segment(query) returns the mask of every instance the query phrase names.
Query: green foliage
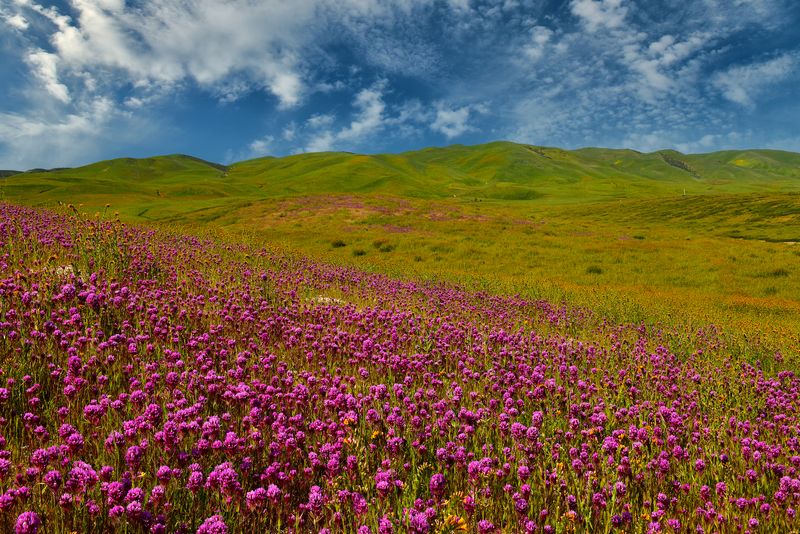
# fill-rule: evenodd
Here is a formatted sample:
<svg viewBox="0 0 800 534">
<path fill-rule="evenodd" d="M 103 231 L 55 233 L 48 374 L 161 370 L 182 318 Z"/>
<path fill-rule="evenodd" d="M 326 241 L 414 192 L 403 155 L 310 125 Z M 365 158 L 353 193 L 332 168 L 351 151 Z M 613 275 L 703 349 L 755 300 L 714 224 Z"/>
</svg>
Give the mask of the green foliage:
<svg viewBox="0 0 800 534">
<path fill-rule="evenodd" d="M 373 247 L 379 251 L 385 253 L 392 252 L 396 247 L 396 245 L 389 243 L 384 240 L 377 240 L 373 242 Z"/>
</svg>

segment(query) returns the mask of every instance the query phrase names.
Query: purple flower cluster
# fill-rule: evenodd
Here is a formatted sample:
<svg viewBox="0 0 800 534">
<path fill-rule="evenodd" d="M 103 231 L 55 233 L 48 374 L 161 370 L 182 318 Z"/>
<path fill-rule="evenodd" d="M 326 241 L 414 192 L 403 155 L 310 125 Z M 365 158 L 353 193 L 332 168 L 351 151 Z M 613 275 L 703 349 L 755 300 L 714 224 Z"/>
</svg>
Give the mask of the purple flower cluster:
<svg viewBox="0 0 800 534">
<path fill-rule="evenodd" d="M 20 514 L 16 521 L 15 528 L 16 534 L 36 534 L 39 530 L 41 526 L 41 521 L 38 515 L 34 512 L 28 511 Z"/>
</svg>

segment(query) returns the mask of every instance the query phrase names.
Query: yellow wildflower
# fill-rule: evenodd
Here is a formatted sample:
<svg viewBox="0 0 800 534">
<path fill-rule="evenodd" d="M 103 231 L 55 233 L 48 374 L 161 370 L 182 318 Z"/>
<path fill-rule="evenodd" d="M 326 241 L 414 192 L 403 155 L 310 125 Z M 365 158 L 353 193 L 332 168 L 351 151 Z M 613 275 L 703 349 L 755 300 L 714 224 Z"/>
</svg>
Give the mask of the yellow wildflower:
<svg viewBox="0 0 800 534">
<path fill-rule="evenodd" d="M 463 517 L 455 515 L 451 515 L 446 518 L 445 524 L 450 527 L 455 529 L 457 531 L 467 531 L 467 525 L 465 520 Z"/>
</svg>

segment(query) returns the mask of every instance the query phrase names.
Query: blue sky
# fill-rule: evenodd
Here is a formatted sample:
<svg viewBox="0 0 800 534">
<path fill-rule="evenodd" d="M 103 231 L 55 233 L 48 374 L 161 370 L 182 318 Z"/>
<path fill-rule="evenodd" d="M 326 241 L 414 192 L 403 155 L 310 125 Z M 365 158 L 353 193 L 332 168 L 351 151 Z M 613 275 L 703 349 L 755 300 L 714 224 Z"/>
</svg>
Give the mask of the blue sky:
<svg viewBox="0 0 800 534">
<path fill-rule="evenodd" d="M 43 4 L 33 0 L 0 0 L 0 168 L 70 166 L 108 158 L 182 152 L 219 162 L 312 151 L 396 152 L 434 145 L 471 144 L 500 139 L 568 148 L 587 146 L 627 147 L 645 151 L 671 147 L 689 153 L 750 146 L 800 151 L 800 1 L 788 0 L 201 0 L 77 0 Z"/>
</svg>

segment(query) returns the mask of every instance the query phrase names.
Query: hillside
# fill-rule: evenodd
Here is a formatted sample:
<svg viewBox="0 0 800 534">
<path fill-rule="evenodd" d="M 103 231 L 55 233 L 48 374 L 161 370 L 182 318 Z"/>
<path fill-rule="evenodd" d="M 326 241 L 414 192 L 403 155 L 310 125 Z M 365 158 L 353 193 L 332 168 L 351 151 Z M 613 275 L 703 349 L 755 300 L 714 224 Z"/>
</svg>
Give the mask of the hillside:
<svg viewBox="0 0 800 534">
<path fill-rule="evenodd" d="M 778 508 L 799 502 L 779 489 L 796 485 L 797 429 L 800 423 L 798 360 L 794 350 L 783 356 L 763 352 L 740 330 L 729 337 L 715 328 L 654 328 L 547 301 L 466 291 L 451 285 L 413 282 L 276 253 L 263 247 L 89 219 L 0 203 L 0 367 L 3 371 L 0 405 L 10 421 L 3 426 L 3 532 L 30 534 L 57 532 L 241 534 L 255 532 L 325 532 L 323 520 L 343 533 L 473 534 L 612 532 L 644 534 L 654 502 L 687 523 L 703 516 L 688 511 L 711 506 L 736 522 L 745 502 L 761 503 L 760 532 L 794 532 L 794 516 Z M 530 528 L 526 509 L 556 525 L 554 529 Z M 631 528 L 616 528 L 624 523 L 614 512 L 629 513 Z M 667 532 L 687 532 L 676 519 Z"/>
<path fill-rule="evenodd" d="M 688 156 L 671 150 L 646 154 L 635 151 L 591 148 L 570 150 L 499 142 L 469 147 L 458 145 L 390 155 L 323 153 L 261 158 L 224 166 L 183 155 L 103 161 L 79 168 L 22 173 L 0 179 L 0 199 L 35 206 L 75 205 L 86 215 L 111 217 L 116 211 L 123 221 L 181 227 L 193 233 L 224 232 L 240 241 L 263 242 L 314 257 L 407 278 L 442 279 L 500 293 L 516 293 L 579 304 L 625 320 L 712 323 L 774 341 L 775 346 L 800 348 L 800 154 L 766 150 L 728 151 Z"/>
<path fill-rule="evenodd" d="M 550 202 L 586 201 L 716 193 L 800 191 L 800 154 L 765 150 L 732 151 L 688 156 L 671 150 L 645 154 L 630 150 L 598 149 L 565 150 L 503 142 L 482 145 L 433 148 L 393 155 L 361 155 L 346 153 L 319 153 L 261 158 L 223 166 L 180 154 L 142 159 L 125 158 L 99 162 L 79 168 L 16 174 L 5 179 L 2 187 L 5 198 L 22 197 L 28 203 L 78 200 L 94 206 L 106 204 L 106 195 L 114 195 L 118 204 L 181 200 L 202 201 L 226 199 L 251 200 L 325 193 L 385 193 L 404 197 L 431 199 L 452 197 L 509 200 L 542 200 Z"/>
</svg>

